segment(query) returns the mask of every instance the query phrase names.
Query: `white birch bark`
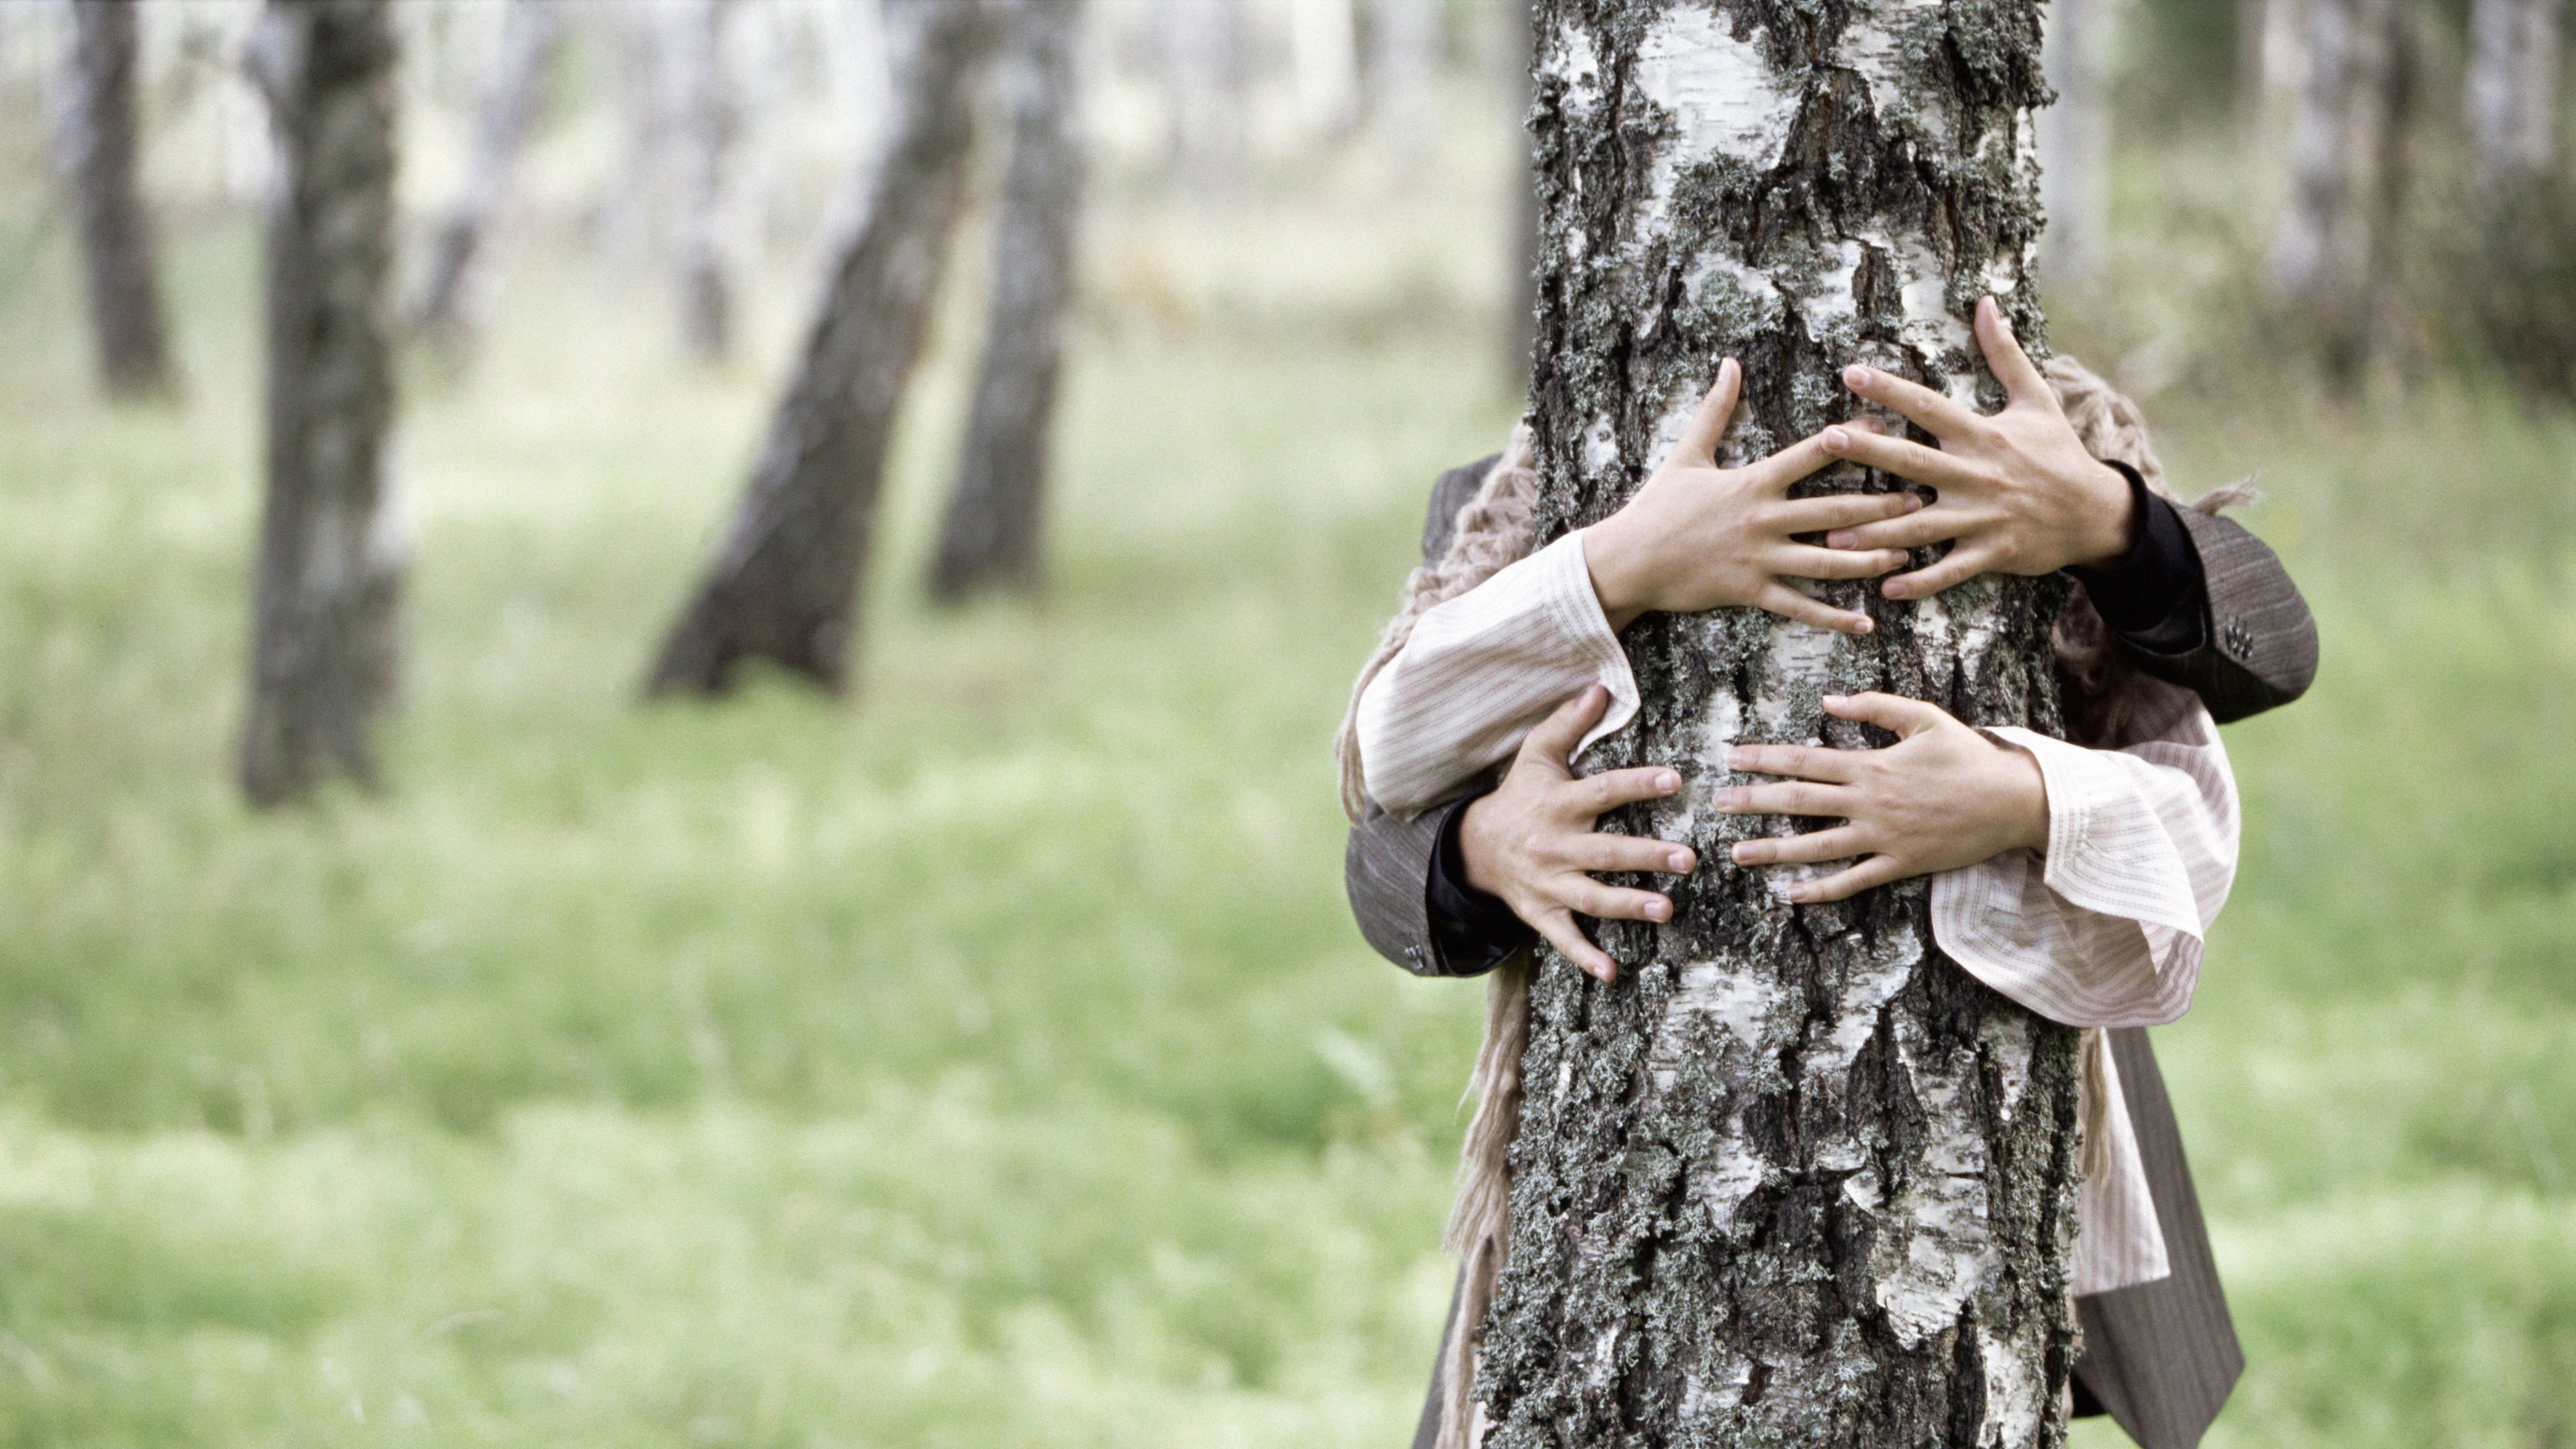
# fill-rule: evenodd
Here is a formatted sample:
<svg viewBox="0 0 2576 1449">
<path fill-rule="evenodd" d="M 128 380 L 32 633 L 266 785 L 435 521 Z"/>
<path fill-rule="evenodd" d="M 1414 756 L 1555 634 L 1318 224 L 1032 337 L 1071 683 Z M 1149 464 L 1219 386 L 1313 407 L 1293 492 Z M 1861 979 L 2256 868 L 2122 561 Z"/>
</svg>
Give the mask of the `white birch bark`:
<svg viewBox="0 0 2576 1449">
<path fill-rule="evenodd" d="M 1704 866 L 1676 889 L 1672 924 L 1608 923 L 1602 941 L 1627 967 L 1608 987 L 1546 953 L 1531 998 L 1506 1265 L 1484 1334 L 1477 1388 L 1501 1449 L 1639 1444 L 1781 1444 L 1810 1449 L 2060 1445 L 2074 1327 L 2065 1294 L 2075 1211 L 2075 1038 L 1981 987 L 1934 948 L 1919 880 L 1826 908 L 1792 907 L 1726 852 L 1752 826 L 1702 809 L 1738 741 L 1876 742 L 1821 712 L 1822 693 L 1881 689 L 1932 700 L 1973 723 L 2057 725 L 2048 639 L 2061 584 L 1989 578 L 1917 605 L 1830 585 L 1838 601 L 1874 612 L 1879 632 L 1856 641 L 1749 610 L 1642 620 L 1624 640 L 1645 700 L 1639 723 L 1602 743 L 1586 767 L 1669 766 L 1687 782 L 1672 802 L 1628 811 L 1625 827 L 1698 847 Z M 1971 401 L 1991 396 L 1964 318 L 1990 292 L 2035 336 L 2033 110 L 2042 91 L 2038 0 L 1814 6 L 1686 0 L 1542 0 L 1534 109 L 1546 207 L 1534 390 L 1542 542 L 1615 510 L 1674 441 L 1723 357 L 1742 358 L 1751 384 L 1728 460 L 1762 455 L 1850 412 L 1839 369 L 1867 361 Z M 1827 487 L 1894 486 L 1844 468 Z"/>
<path fill-rule="evenodd" d="M 1345 136 L 1356 123 L 1359 103 L 1356 26 L 1353 0 L 1290 0 L 1292 73 L 1300 121 L 1311 136 L 1330 140 Z"/>
<path fill-rule="evenodd" d="M 728 207 L 732 154 L 740 121 L 726 49 L 727 23 L 736 11 L 732 0 L 689 0 L 669 32 L 674 97 L 672 128 L 678 186 L 672 249 L 679 283 L 684 347 L 698 364 L 718 364 L 730 357 L 733 334 L 732 270 L 733 230 Z"/>
<path fill-rule="evenodd" d="M 2564 58 L 2561 32 L 2562 0 L 2475 0 L 2471 13 L 2464 102 L 2471 157 L 2479 190 L 2490 195 L 2548 173 L 2556 163 L 2559 147 L 2558 89 Z"/>
<path fill-rule="evenodd" d="M 2305 80 L 2289 140 L 2293 195 L 2268 259 L 2274 288 L 2318 324 L 2338 348 L 2348 352 L 2365 347 L 2371 333 L 2374 275 L 2393 178 L 2389 173 L 2393 139 L 2398 0 L 2306 0 Z"/>
<path fill-rule="evenodd" d="M 1155 11 L 1155 29 L 1169 118 L 1170 155 L 1183 181 L 1200 190 L 1221 190 L 1232 183 L 1239 168 L 1243 141 L 1244 23 L 1240 9 L 1229 3 L 1182 3 Z"/>
<path fill-rule="evenodd" d="M 1372 28 L 1369 85 L 1371 123 L 1405 173 L 1416 173 L 1427 158 L 1432 132 L 1440 34 L 1438 0 L 1376 0 L 1371 9 Z"/>
<path fill-rule="evenodd" d="M 437 226 L 416 322 L 421 332 L 454 354 L 463 353 L 491 284 L 490 237 L 506 205 L 517 162 L 541 102 L 562 34 L 562 12 L 554 0 L 511 0 L 476 112 L 465 177 Z"/>
<path fill-rule="evenodd" d="M 2110 253 L 2111 84 L 2117 0 L 2050 0 L 2046 22 L 2046 76 L 2058 99 L 2040 113 L 2038 134 L 2044 203 L 2049 220 L 2040 255 L 2041 277 L 2051 287 L 2085 287 L 2098 280 Z"/>
</svg>

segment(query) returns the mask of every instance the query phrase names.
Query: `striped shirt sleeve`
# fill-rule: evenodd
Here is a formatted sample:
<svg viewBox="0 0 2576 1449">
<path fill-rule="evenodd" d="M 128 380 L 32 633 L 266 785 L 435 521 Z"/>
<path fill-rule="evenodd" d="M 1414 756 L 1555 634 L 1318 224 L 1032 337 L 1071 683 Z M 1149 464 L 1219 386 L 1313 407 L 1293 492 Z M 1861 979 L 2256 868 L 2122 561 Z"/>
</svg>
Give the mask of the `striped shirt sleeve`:
<svg viewBox="0 0 2576 1449">
<path fill-rule="evenodd" d="M 1367 791 L 1388 813 L 1409 818 L 1515 752 L 1532 727 L 1568 698 L 1596 682 L 1608 688 L 1612 702 L 1602 719 L 1581 741 L 1583 749 L 1628 724 L 1638 709 L 1638 692 L 1626 655 L 1600 607 L 1583 554 L 1583 534 L 1578 531 L 1499 571 L 1482 584 L 1423 613 L 1405 645 L 1364 690 L 1357 713 L 1356 735 Z"/>
<path fill-rule="evenodd" d="M 1935 939 L 1960 965 L 2008 997 L 2052 1020 L 2083 1027 L 2148 1026 L 2174 1021 L 2187 1010 L 2199 976 L 2206 935 L 2231 889 L 2238 851 L 2239 805 L 2229 761 L 2209 714 L 2196 697 L 2169 685 L 2143 680 L 2158 727 L 2122 749 L 2088 749 L 2016 728 L 1994 728 L 1987 733 L 2035 756 L 2045 780 L 2050 818 L 2046 856 L 2017 851 L 1934 878 L 1932 908 Z"/>
</svg>

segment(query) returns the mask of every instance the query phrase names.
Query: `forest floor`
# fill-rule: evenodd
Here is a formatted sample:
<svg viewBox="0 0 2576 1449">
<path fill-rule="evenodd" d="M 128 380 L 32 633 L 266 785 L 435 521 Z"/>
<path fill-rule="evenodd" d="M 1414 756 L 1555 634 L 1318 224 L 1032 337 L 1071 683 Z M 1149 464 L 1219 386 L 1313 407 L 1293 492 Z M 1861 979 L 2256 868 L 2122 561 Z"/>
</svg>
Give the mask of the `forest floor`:
<svg viewBox="0 0 2576 1449">
<path fill-rule="evenodd" d="M 1048 596 L 938 614 L 919 589 L 973 333 L 952 315 L 908 417 L 850 700 L 767 682 L 720 706 L 639 706 L 636 682 L 746 470 L 804 273 L 767 290 L 756 366 L 711 378 L 680 367 L 656 280 L 545 248 L 513 256 L 489 346 L 469 379 L 412 378 L 399 453 L 414 543 L 406 707 L 386 738 L 386 792 L 254 816 L 229 785 L 258 484 L 257 247 L 244 224 L 198 226 L 168 248 L 190 391 L 177 409 L 109 410 L 91 400 L 70 256 L 46 244 L 0 309 L 0 1443 L 1393 1447 L 1410 1431 L 1450 1279 L 1437 1248 L 1480 989 L 1408 979 L 1363 947 L 1344 909 L 1328 735 L 1406 567 L 1430 478 L 1497 445 L 1511 414 L 1487 320 L 1443 283 L 1438 231 L 1419 206 L 1105 236 L 1069 382 Z M 2158 1034 L 2251 1365 L 2214 1445 L 2525 1449 L 2576 1442 L 2576 794 L 2564 711 L 2576 694 L 2576 429 L 2439 385 L 2386 406 L 2341 408 L 2289 384 L 2173 393 L 2149 407 L 2186 487 L 2258 473 L 2271 497 L 2247 521 L 2280 545 L 2322 618 L 2327 665 L 2308 701 L 2229 732 L 2248 805 L 2245 863 L 2191 1018 Z M 1401 226 L 1374 301 L 1305 308 L 1295 286 Z M 1218 307 L 1171 279 L 1221 251 L 1250 282 Z"/>
</svg>

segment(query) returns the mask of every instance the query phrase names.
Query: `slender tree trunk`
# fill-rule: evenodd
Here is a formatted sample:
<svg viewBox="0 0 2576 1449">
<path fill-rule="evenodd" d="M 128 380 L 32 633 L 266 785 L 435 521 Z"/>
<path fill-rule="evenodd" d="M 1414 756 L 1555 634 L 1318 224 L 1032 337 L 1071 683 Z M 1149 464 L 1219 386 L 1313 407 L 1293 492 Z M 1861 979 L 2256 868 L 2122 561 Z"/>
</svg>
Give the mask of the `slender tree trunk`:
<svg viewBox="0 0 2576 1449">
<path fill-rule="evenodd" d="M 2305 0 L 2237 0 L 2237 105 L 2241 124 L 2269 141 L 2294 107 L 2304 81 Z"/>
<path fill-rule="evenodd" d="M 1788 906 L 1762 877 L 1724 863 L 1740 827 L 1689 805 L 1730 780 L 1723 752 L 1737 741 L 1884 742 L 1821 713 L 1821 693 L 1879 689 L 1935 701 L 1971 723 L 2058 727 L 2048 639 L 2062 585 L 1991 576 L 1922 604 L 1892 604 L 1852 584 L 1831 591 L 1876 613 L 1878 633 L 1854 641 L 1749 610 L 1643 620 L 1625 639 L 1645 701 L 1639 721 L 1592 752 L 1591 768 L 1664 764 L 1687 781 L 1673 804 L 1632 810 L 1633 828 L 1696 846 L 1708 865 L 1676 891 L 1673 923 L 1604 927 L 1627 972 L 1605 987 L 1549 954 L 1534 986 L 1513 1172 L 1509 1253 L 1483 1342 L 1478 1391 L 1505 1449 L 1612 1445 L 2057 1446 L 2075 1343 L 2066 1286 L 2077 1180 L 2075 1036 L 1986 990 L 1936 950 L 1919 879 L 1825 908 Z M 1542 0 L 1538 35 L 1536 128 L 1545 192 L 1539 352 L 1532 394 L 1543 540 L 1611 513 L 1676 435 L 1724 356 L 1744 360 L 1750 392 L 1728 452 L 1750 458 L 1849 414 L 1840 368 L 1867 361 L 1968 399 L 1994 396 L 1963 318 L 1980 294 L 1997 291 L 2028 337 L 2042 324 L 2026 262 L 2041 230 L 2030 153 L 2033 109 L 2042 93 L 2039 0 L 1876 7 L 1640 0 Z M 1845 468 L 1827 487 L 1893 486 Z"/>
<path fill-rule="evenodd" d="M 675 251 L 681 289 L 684 343 L 692 359 L 704 364 L 721 363 L 731 354 L 733 330 L 726 206 L 732 155 L 740 118 L 725 54 L 726 23 L 733 10 L 732 0 L 693 0 L 672 34 L 676 100 L 675 130 L 680 176 Z"/>
<path fill-rule="evenodd" d="M 543 98 L 545 84 L 560 46 L 562 14 L 554 0 L 513 0 L 504 20 L 499 53 L 479 100 L 465 180 L 437 226 L 417 321 L 422 333 L 457 354 L 470 343 L 479 292 L 489 281 L 489 236 L 509 195 L 512 174 Z"/>
<path fill-rule="evenodd" d="M 599 209 L 599 238 L 604 250 L 617 261 L 631 265 L 656 261 L 669 234 L 672 210 L 670 153 L 675 125 L 670 35 L 673 17 L 667 0 L 631 0 L 597 14 L 608 35 L 619 136 L 617 157 L 606 176 Z"/>
<path fill-rule="evenodd" d="M 830 270 L 797 374 L 773 417 L 767 442 L 721 551 L 673 630 L 647 684 L 649 692 L 724 693 L 744 658 L 764 657 L 836 691 L 844 686 L 860 575 L 868 550 L 891 430 L 935 297 L 960 199 L 976 86 L 990 27 L 984 7 L 939 0 L 888 0 L 884 15 L 901 94 L 884 153 L 875 160 L 870 200 Z"/>
<path fill-rule="evenodd" d="M 266 499 L 259 552 L 250 703 L 241 754 L 242 781 L 252 801 L 265 805 L 303 794 L 331 772 L 374 781 L 369 725 L 394 695 L 402 549 L 387 462 L 387 438 L 395 403 L 388 316 L 395 205 L 397 47 L 388 0 L 271 0 L 271 91 L 285 161 L 268 249 L 269 400 Z"/>
<path fill-rule="evenodd" d="M 1188 185 L 1203 191 L 1219 191 L 1233 182 L 1240 161 L 1245 57 L 1244 19 L 1236 5 L 1191 1 L 1153 11 L 1154 33 L 1159 43 L 1169 109 L 1171 153 L 1176 167 Z"/>
<path fill-rule="evenodd" d="M 1513 388 L 1524 388 L 1530 375 L 1537 305 L 1536 281 L 1541 225 L 1539 194 L 1528 133 L 1533 49 L 1533 0 L 1511 0 L 1505 7 L 1508 79 L 1506 94 L 1512 143 L 1508 153 L 1511 240 L 1509 250 L 1508 305 L 1504 375 Z"/>
<path fill-rule="evenodd" d="M 1292 74 L 1300 118 L 1309 133 L 1323 139 L 1339 139 L 1352 129 L 1358 114 L 1357 36 L 1353 0 L 1292 0 L 1290 13 Z"/>
<path fill-rule="evenodd" d="M 1040 535 L 1061 352 L 1071 299 L 1082 168 L 1076 45 L 1082 12 L 1081 0 L 1018 0 L 1011 10 L 1005 77 L 1013 132 L 994 255 L 993 301 L 982 367 L 931 581 L 933 596 L 953 601 L 988 583 L 1030 590 L 1040 582 Z"/>
<path fill-rule="evenodd" d="M 2556 163 L 2559 147 L 2558 85 L 2564 62 L 2561 31 L 2561 0 L 2474 0 L 2464 98 L 2471 153 L 2479 189 L 2490 196 L 2548 173 Z"/>
<path fill-rule="evenodd" d="M 1370 113 L 1373 126 L 1395 154 L 1399 169 L 1409 175 L 1418 173 L 1431 145 L 1440 40 L 1440 19 L 1437 0 L 1377 0 L 1371 9 Z"/>
<path fill-rule="evenodd" d="M 166 393 L 175 383 L 154 267 L 151 227 L 138 182 L 136 83 L 138 9 L 130 0 L 88 0 L 73 7 L 75 28 L 65 142 L 79 206 L 90 305 L 101 383 L 111 395 L 128 398 Z"/>
<path fill-rule="evenodd" d="M 2318 328 L 2337 370 L 2350 374 L 2367 358 L 2380 325 L 2387 223 L 2395 203 L 2399 110 L 2402 103 L 2398 0 L 2306 0 L 2306 79 L 2291 137 L 2293 199 L 2272 247 L 2270 262 L 2274 289 Z"/>
<path fill-rule="evenodd" d="M 2049 221 L 2040 256 L 2041 275 L 2051 287 L 2084 287 L 2097 280 L 2109 257 L 2110 206 L 2112 25 L 2116 17 L 2116 0 L 2050 0 L 2047 18 L 2046 75 L 2058 98 L 2040 114 L 2038 133 L 2044 201 Z"/>
</svg>

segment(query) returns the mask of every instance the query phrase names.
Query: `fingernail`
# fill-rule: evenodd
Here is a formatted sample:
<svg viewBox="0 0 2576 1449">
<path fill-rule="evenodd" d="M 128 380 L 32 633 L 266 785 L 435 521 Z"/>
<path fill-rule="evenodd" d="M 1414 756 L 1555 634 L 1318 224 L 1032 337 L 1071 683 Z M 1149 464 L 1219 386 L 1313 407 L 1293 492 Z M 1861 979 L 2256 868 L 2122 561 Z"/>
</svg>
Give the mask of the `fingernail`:
<svg viewBox="0 0 2576 1449">
<path fill-rule="evenodd" d="M 1874 621 L 1866 617 L 1860 617 L 1852 622 L 1849 631 L 1856 635 L 1867 635 L 1874 631 Z"/>
<path fill-rule="evenodd" d="M 1690 851 L 1674 851 L 1668 858 L 1669 865 L 1675 873 L 1688 873 L 1694 868 L 1695 862 Z"/>
<path fill-rule="evenodd" d="M 1829 707 L 1841 705 L 1848 701 L 1848 696 L 1837 694 L 1825 694 L 1822 698 L 1823 703 Z"/>
<path fill-rule="evenodd" d="M 1909 514 L 1920 509 L 1925 506 L 1924 501 L 1919 495 L 1907 494 L 1905 498 L 1905 506 L 1904 511 Z"/>
<path fill-rule="evenodd" d="M 1882 592 L 1885 597 L 1900 599 L 1906 597 L 1909 588 L 1902 580 L 1892 580 L 1883 585 Z"/>
<path fill-rule="evenodd" d="M 1822 440 L 1827 451 L 1837 453 L 1847 452 L 1850 445 L 1849 435 L 1844 429 L 1837 427 L 1826 430 Z"/>
<path fill-rule="evenodd" d="M 1672 908 L 1668 901 L 1658 899 L 1648 903 L 1645 909 L 1648 920 L 1656 922 L 1664 922 L 1670 918 Z"/>
<path fill-rule="evenodd" d="M 1726 761 L 1730 767 L 1743 767 L 1752 757 L 1752 752 L 1748 747 L 1734 746 L 1727 750 Z"/>
<path fill-rule="evenodd" d="M 1751 852 L 1749 844 L 1738 844 L 1730 849 L 1730 858 L 1737 865 L 1751 864 L 1750 856 Z"/>
<path fill-rule="evenodd" d="M 1655 786 L 1661 792 L 1670 793 L 1680 788 L 1680 778 L 1675 772 L 1665 771 L 1655 777 Z"/>
<path fill-rule="evenodd" d="M 1853 547 L 1857 541 L 1855 532 L 1848 530 L 1838 530 L 1827 533 L 1827 546 L 1838 549 L 1847 549 Z"/>
<path fill-rule="evenodd" d="M 1843 377 L 1847 385 L 1855 389 L 1863 388 L 1870 382 L 1871 370 L 1865 366 L 1855 365 L 1845 369 Z"/>
<path fill-rule="evenodd" d="M 1802 885 L 1790 887 L 1784 894 L 1789 901 L 1794 904 L 1804 904 L 1813 893 L 1808 887 Z"/>
</svg>

